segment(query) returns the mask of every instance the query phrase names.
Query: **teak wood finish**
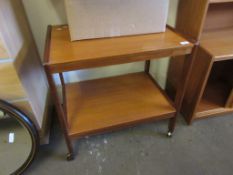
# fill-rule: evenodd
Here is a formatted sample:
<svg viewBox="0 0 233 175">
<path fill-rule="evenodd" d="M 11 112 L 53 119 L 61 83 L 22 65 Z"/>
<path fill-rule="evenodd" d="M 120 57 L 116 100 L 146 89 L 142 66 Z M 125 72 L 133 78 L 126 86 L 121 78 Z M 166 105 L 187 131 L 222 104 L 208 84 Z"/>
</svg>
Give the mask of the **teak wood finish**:
<svg viewBox="0 0 233 175">
<path fill-rule="evenodd" d="M 233 54 L 233 0 L 180 0 L 179 8 L 177 18 L 177 24 L 176 29 L 179 31 L 184 33 L 196 41 L 197 48 L 195 52 L 193 52 L 193 61 L 190 72 L 190 78 L 187 83 L 187 87 L 182 108 L 182 113 L 189 124 L 191 124 L 193 120 L 233 112 L 232 83 L 227 82 L 232 82 Z M 183 59 L 171 59 L 168 75 L 167 91 L 172 96 L 177 89 L 178 81 L 176 77 L 179 77 L 181 73 L 180 69 L 183 65 Z M 226 64 L 228 68 L 223 69 L 224 65 L 220 64 Z M 229 80 L 221 80 L 221 78 L 227 79 Z"/>
<path fill-rule="evenodd" d="M 175 115 L 176 110 L 161 92 L 157 84 L 156 86 L 147 74 L 143 72 L 144 73 L 137 73 L 114 77 L 87 81 L 69 84 L 66 86 L 68 115 L 67 114 L 69 126 L 69 137 L 77 137 L 103 131 L 105 130 L 117 128 L 122 125 L 132 125 L 143 121 L 147 121 L 164 118 L 170 118 Z"/>
<path fill-rule="evenodd" d="M 211 30 L 207 32 L 203 33 L 203 35 L 199 46 L 206 50 L 211 57 L 213 57 L 214 61 L 229 60 L 233 58 L 233 26 L 231 27 L 223 28 L 215 30 Z M 232 8 L 233 10 L 233 5 Z"/>
<path fill-rule="evenodd" d="M 170 56 L 187 55 L 185 62 L 188 66 L 191 59 L 190 55 L 193 47 L 192 42 L 182 46 L 181 42 L 188 40 L 168 27 L 165 33 L 109 38 L 71 42 L 70 40 L 68 26 L 62 26 L 49 26 L 48 29 L 44 61 L 44 66 L 56 107 L 60 124 L 63 130 L 69 152 L 67 158 L 72 159 L 74 155 L 73 152 L 72 139 L 78 138 L 87 135 L 95 134 L 145 122 L 164 119 L 170 119 L 169 126 L 169 130 L 170 134 L 174 131 L 177 113 L 180 109 L 186 86 L 187 75 L 187 69 L 183 69 L 183 75 L 179 90 L 177 93 L 175 103 L 171 102 L 162 89 L 157 84 L 150 74 L 150 60 L 162 57 Z M 65 83 L 62 73 L 68 71 L 118 64 L 127 63 L 138 61 L 145 61 L 145 72 L 129 74 L 125 75 L 86 81 L 76 83 L 66 84 Z M 54 73 L 59 73 L 63 90 L 62 101 L 59 98 L 53 76 Z"/>
<path fill-rule="evenodd" d="M 182 46 L 179 42 L 186 41 L 183 37 L 175 33 L 175 32 L 168 28 L 165 33 L 121 37 L 87 40 L 80 42 L 70 42 L 70 37 L 69 33 L 68 26 L 56 26 L 51 29 L 51 36 L 50 51 L 48 57 L 49 58 L 45 65 L 49 65 L 50 71 L 54 73 L 67 71 L 79 69 L 83 69 L 101 66 L 105 66 L 109 65 L 126 63 L 138 61 L 142 61 L 149 57 L 158 58 L 169 56 L 184 55 L 190 53 L 192 49 L 192 43 Z"/>
</svg>

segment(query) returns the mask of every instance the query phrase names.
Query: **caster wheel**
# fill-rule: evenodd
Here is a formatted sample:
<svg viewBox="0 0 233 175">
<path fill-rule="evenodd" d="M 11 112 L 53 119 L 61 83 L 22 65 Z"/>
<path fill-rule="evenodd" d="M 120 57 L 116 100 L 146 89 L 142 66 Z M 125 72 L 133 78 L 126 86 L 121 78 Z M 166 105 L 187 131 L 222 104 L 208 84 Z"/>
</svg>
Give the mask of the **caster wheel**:
<svg viewBox="0 0 233 175">
<path fill-rule="evenodd" d="M 167 137 L 171 138 L 172 136 L 172 132 L 168 132 L 167 135 Z"/>
<path fill-rule="evenodd" d="M 67 161 L 71 161 L 74 160 L 74 155 L 72 153 L 68 153 L 66 157 Z"/>
</svg>

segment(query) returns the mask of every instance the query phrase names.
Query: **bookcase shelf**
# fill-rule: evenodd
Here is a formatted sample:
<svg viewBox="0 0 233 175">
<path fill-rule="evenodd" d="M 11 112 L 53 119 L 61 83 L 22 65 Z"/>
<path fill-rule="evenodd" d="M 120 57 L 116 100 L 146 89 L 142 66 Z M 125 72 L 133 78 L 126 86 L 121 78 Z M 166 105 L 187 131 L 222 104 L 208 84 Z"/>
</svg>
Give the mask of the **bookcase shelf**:
<svg viewBox="0 0 233 175">
<path fill-rule="evenodd" d="M 218 81 L 214 82 L 208 82 L 201 99 L 197 107 L 197 112 L 196 110 L 195 118 L 200 118 L 215 115 L 223 113 L 233 112 L 233 109 L 229 108 L 226 107 L 226 104 L 229 97 L 230 91 L 231 93 L 230 88 L 225 82 Z"/>
<path fill-rule="evenodd" d="M 233 26 L 231 27 L 223 28 L 219 29 L 215 29 L 204 32 L 200 43 L 200 46 L 203 48 L 213 57 L 214 61 L 218 61 L 228 59 L 232 59 L 233 57 Z"/>
<path fill-rule="evenodd" d="M 233 77 L 232 79 L 233 71 L 233 4 L 233 0 L 180 0 L 179 9 L 177 19 L 177 30 L 184 33 L 196 41 L 196 47 L 193 53 L 193 60 L 190 66 L 190 78 L 187 83 L 187 86 L 181 111 L 186 120 L 190 124 L 193 120 L 233 112 Z M 178 79 L 173 77 L 180 77 L 182 66 L 188 66 L 182 63 L 182 57 L 179 61 L 176 59 L 172 59 L 169 67 L 167 89 L 168 93 L 173 96 L 177 89 Z M 199 16 L 194 15 L 198 10 Z M 187 18 L 189 18 L 189 22 L 187 24 Z"/>
<path fill-rule="evenodd" d="M 226 3 L 233 2 L 233 0 L 210 0 L 210 3 L 214 4 L 219 3 Z"/>
</svg>

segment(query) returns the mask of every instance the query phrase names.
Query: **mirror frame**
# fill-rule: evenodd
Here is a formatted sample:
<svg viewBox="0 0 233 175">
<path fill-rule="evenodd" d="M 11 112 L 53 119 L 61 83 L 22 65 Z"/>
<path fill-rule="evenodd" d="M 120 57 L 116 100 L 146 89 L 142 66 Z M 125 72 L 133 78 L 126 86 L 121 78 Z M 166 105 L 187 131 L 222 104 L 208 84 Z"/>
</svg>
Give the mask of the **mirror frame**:
<svg viewBox="0 0 233 175">
<path fill-rule="evenodd" d="M 10 115 L 10 117 L 12 117 L 16 119 L 20 124 L 26 128 L 30 135 L 32 143 L 32 147 L 29 155 L 27 159 L 22 165 L 21 167 L 20 167 L 11 174 L 13 175 L 18 175 L 22 173 L 27 169 L 34 159 L 35 156 L 38 151 L 39 145 L 39 135 L 37 130 L 35 126 L 31 120 L 20 110 L 12 105 L 2 100 L 0 100 L 0 110 Z"/>
</svg>

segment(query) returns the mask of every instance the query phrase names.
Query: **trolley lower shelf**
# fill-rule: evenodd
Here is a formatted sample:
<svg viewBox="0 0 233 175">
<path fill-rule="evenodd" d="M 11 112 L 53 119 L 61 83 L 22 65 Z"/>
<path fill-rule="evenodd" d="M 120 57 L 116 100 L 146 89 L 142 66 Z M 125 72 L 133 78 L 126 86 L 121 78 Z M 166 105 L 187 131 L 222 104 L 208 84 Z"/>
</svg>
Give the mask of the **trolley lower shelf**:
<svg viewBox="0 0 233 175">
<path fill-rule="evenodd" d="M 103 132 L 107 130 L 113 130 L 122 127 L 132 125 L 143 122 L 159 119 L 166 119 L 174 117 L 176 111 L 172 104 L 159 87 L 151 78 L 149 74 L 144 73 L 136 73 L 101 79 L 85 81 L 77 83 L 67 84 L 66 89 L 67 118 L 69 127 L 69 136 L 73 138 L 96 133 L 97 132 Z"/>
</svg>

